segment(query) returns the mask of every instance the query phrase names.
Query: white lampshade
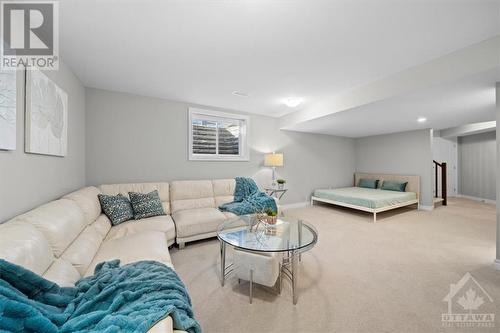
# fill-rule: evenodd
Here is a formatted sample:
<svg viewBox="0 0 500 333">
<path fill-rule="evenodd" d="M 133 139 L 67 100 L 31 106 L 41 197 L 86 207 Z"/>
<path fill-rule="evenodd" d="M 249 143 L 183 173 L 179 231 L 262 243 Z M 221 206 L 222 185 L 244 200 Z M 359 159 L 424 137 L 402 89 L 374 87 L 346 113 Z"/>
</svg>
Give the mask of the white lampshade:
<svg viewBox="0 0 500 333">
<path fill-rule="evenodd" d="M 264 165 L 268 167 L 279 167 L 283 166 L 283 154 L 281 153 L 268 153 L 270 154 L 265 154 L 265 158 Z"/>
</svg>

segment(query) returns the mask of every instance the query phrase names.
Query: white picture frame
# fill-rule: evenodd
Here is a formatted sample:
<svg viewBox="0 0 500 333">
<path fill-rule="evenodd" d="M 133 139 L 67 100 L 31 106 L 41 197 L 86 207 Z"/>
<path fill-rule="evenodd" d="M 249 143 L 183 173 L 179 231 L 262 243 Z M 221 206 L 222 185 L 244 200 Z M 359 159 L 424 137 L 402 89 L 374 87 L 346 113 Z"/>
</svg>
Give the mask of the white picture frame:
<svg viewBox="0 0 500 333">
<path fill-rule="evenodd" d="M 26 71 L 26 90 L 25 109 L 25 152 L 29 153 L 65 157 L 67 153 L 68 109 L 68 94 L 56 84 L 48 77 L 39 70 L 35 69 L 30 69 Z"/>
</svg>

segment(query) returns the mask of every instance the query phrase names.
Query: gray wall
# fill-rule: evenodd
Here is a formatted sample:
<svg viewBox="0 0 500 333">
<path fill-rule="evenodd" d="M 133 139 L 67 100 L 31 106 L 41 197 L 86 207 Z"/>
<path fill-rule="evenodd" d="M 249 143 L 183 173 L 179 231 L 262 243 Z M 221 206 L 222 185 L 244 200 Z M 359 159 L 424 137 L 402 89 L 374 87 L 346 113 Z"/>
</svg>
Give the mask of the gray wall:
<svg viewBox="0 0 500 333">
<path fill-rule="evenodd" d="M 433 206 L 432 189 L 432 131 L 428 129 L 421 130 L 373 136 L 356 139 L 355 143 L 356 159 L 356 172 L 395 174 L 420 175 L 420 183 L 421 194 L 420 203 L 426 206 Z"/>
<path fill-rule="evenodd" d="M 250 162 L 204 162 L 188 160 L 188 104 L 159 99 L 95 89 L 86 89 L 86 140 L 87 158 L 86 162 L 87 182 L 92 185 L 108 183 L 155 181 L 163 180 L 229 178 L 242 175 L 254 177 L 262 185 L 270 184 L 271 170 L 262 166 L 264 153 L 274 151 L 284 153 L 284 167 L 277 169 L 278 175 L 288 180 L 289 191 L 283 198 L 283 203 L 293 203 L 307 201 L 313 189 L 320 187 L 351 185 L 354 168 L 354 143 L 352 139 L 284 131 L 280 131 L 277 119 L 264 116 L 250 115 Z"/>
<path fill-rule="evenodd" d="M 496 132 L 491 132 L 484 133 L 461 137 L 458 139 L 459 164 L 458 170 L 459 172 L 459 188 L 460 194 L 480 198 L 492 200 L 496 200 Z"/>
<path fill-rule="evenodd" d="M 497 222 L 496 235 L 496 253 L 495 268 L 500 271 L 500 205 L 496 204 L 496 218 Z M 500 82 L 497 82 L 495 86 L 496 88 L 496 120 L 497 124 L 500 124 Z M 500 175 L 500 144 L 497 144 L 496 149 L 496 170 Z M 497 193 L 500 193 L 500 176 L 496 180 L 496 187 Z M 496 126 L 496 136 L 500 138 L 500 126 Z"/>
<path fill-rule="evenodd" d="M 0 221 L 4 221 L 18 214 L 31 209 L 36 206 L 59 197 L 64 194 L 85 185 L 85 89 L 79 80 L 65 64 L 61 62 L 59 71 L 49 71 L 43 72 L 68 93 L 68 154 L 65 158 L 24 153 L 24 72 L 18 72 L 17 81 L 17 151 L 0 151 Z"/>
</svg>

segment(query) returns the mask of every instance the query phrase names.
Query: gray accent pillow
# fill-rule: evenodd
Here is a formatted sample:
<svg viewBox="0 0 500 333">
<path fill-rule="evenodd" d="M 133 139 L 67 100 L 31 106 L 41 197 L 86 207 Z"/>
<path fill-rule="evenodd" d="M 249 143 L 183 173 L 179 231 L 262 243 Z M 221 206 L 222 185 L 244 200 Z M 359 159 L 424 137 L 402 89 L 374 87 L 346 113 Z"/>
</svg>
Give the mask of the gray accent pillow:
<svg viewBox="0 0 500 333">
<path fill-rule="evenodd" d="M 128 192 L 134 213 L 134 219 L 139 219 L 161 215 L 165 215 L 158 191 L 156 190 L 146 194 L 133 192 Z"/>
<path fill-rule="evenodd" d="M 401 192 L 405 192 L 408 182 L 387 181 L 383 181 L 381 189 L 384 190 L 397 191 Z"/>
<path fill-rule="evenodd" d="M 117 225 L 123 222 L 130 220 L 134 218 L 134 213 L 129 199 L 121 194 L 115 195 L 116 196 L 110 195 L 98 194 L 98 198 L 100 202 L 102 209 L 104 213 L 110 220 L 113 225 Z"/>
<path fill-rule="evenodd" d="M 377 189 L 379 181 L 380 180 L 368 179 L 360 179 L 358 185 L 358 187 L 369 188 L 373 189 Z"/>
</svg>

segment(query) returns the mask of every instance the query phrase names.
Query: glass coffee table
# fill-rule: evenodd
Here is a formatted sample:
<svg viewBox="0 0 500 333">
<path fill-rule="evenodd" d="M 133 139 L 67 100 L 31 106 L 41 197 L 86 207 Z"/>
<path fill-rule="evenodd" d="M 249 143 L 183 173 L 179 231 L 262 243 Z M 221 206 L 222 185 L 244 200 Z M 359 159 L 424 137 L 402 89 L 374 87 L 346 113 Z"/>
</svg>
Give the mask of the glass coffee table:
<svg viewBox="0 0 500 333">
<path fill-rule="evenodd" d="M 292 285 L 293 303 L 296 304 L 298 297 L 297 293 L 298 267 L 301 254 L 313 248 L 318 239 L 318 234 L 314 227 L 307 223 L 297 219 L 285 217 L 280 217 L 275 224 L 268 224 L 260 220 L 257 215 L 245 215 L 232 218 L 220 225 L 217 232 L 217 236 L 220 242 L 221 268 L 221 285 L 224 286 L 225 279 L 232 272 L 234 263 L 226 265 L 226 245 L 229 245 L 237 249 L 250 252 L 271 252 L 283 254 L 282 265 L 282 274 L 290 280 Z"/>
</svg>

